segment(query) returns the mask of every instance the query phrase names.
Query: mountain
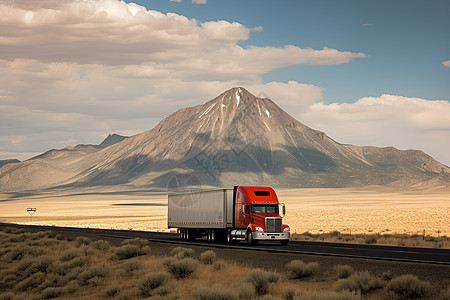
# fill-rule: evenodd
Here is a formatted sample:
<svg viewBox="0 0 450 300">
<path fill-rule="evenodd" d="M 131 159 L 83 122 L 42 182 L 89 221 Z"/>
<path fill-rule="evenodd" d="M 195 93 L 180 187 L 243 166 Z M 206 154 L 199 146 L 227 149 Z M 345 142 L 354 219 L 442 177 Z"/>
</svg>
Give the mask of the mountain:
<svg viewBox="0 0 450 300">
<path fill-rule="evenodd" d="M 113 134 L 109 134 L 105 140 L 100 144 L 100 146 L 106 147 L 120 142 L 129 137 L 119 135 L 114 133 Z"/>
<path fill-rule="evenodd" d="M 239 184 L 262 184 L 277 187 L 348 187 L 374 185 L 409 187 L 428 182 L 438 185 L 450 183 L 450 169 L 421 151 L 415 150 L 402 151 L 394 148 L 362 147 L 338 143 L 322 132 L 310 128 L 293 118 L 269 99 L 256 97 L 243 88 L 234 88 L 203 104 L 181 109 L 164 119 L 153 129 L 130 137 L 108 147 L 88 146 L 52 150 L 28 161 L 4 167 L 0 171 L 0 185 L 4 190 L 13 191 L 29 189 L 61 188 L 117 189 L 130 190 L 199 185 L 228 187 Z"/>
<path fill-rule="evenodd" d="M 18 163 L 21 161 L 17 159 L 6 159 L 4 160 L 0 160 L 0 169 L 3 166 L 7 164 L 14 163 Z"/>
</svg>

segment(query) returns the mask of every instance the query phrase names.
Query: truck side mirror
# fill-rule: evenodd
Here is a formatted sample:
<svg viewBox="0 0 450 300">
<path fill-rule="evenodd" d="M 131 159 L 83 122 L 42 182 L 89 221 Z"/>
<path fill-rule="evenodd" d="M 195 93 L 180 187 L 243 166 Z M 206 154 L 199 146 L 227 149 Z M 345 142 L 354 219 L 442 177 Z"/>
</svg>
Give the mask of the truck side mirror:
<svg viewBox="0 0 450 300">
<path fill-rule="evenodd" d="M 284 217 L 286 214 L 286 208 L 284 203 L 282 203 L 281 205 L 280 203 L 282 213 L 282 217 Z"/>
</svg>

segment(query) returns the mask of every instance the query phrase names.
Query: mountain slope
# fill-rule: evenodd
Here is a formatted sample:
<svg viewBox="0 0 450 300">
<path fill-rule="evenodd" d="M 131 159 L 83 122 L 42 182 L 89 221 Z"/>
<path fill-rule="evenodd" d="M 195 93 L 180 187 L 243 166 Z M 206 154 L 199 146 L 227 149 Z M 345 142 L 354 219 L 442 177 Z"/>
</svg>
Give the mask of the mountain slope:
<svg viewBox="0 0 450 300">
<path fill-rule="evenodd" d="M 174 183 L 178 185 L 185 181 L 193 180 L 198 184 L 216 186 L 231 186 L 237 184 L 266 184 L 278 187 L 339 187 L 373 185 L 399 185 L 410 186 L 426 181 L 434 180 L 440 184 L 450 182 L 450 169 L 419 150 L 402 151 L 394 148 L 360 147 L 337 143 L 322 132 L 309 128 L 289 115 L 270 100 L 255 97 L 243 88 L 233 88 L 202 105 L 181 109 L 164 119 L 153 129 L 126 139 L 105 148 L 85 148 L 64 149 L 18 164 L 7 166 L 0 171 L 0 184 L 7 190 L 46 188 L 61 185 L 69 187 L 112 187 L 124 189 L 139 189 L 152 187 L 165 188 Z M 44 181 L 38 177 L 42 171 L 45 175 Z"/>
</svg>

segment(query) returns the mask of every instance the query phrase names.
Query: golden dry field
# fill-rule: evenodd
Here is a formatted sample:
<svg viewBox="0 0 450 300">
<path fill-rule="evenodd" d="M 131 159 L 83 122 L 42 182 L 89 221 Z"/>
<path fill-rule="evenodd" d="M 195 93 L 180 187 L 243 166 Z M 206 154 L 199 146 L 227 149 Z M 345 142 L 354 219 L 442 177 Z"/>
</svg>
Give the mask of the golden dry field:
<svg viewBox="0 0 450 300">
<path fill-rule="evenodd" d="M 442 235 L 450 236 L 450 189 L 419 191 L 408 191 L 374 187 L 362 189 L 277 189 L 279 200 L 287 205 L 287 214 L 284 222 L 291 226 L 291 231 L 299 233 L 305 232 L 318 233 L 337 231 L 344 233 L 372 233 L 391 234 L 396 233 L 423 234 L 435 236 Z M 8 195 L 0 195 L 0 222 L 8 222 L 24 224 L 122 229 L 158 231 L 167 231 L 167 196 L 163 194 L 152 194 L 146 195 L 129 193 L 123 194 L 34 195 L 8 199 Z M 27 212 L 30 207 L 38 209 L 31 219 Z"/>
</svg>

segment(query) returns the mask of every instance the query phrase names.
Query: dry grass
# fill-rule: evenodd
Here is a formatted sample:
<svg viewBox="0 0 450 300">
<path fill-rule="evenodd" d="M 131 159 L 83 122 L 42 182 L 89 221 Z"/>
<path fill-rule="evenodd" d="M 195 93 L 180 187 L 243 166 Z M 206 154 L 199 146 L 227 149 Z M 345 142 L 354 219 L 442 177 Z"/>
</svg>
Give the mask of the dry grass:
<svg viewBox="0 0 450 300">
<path fill-rule="evenodd" d="M 367 234 L 356 234 L 344 233 L 337 231 L 326 233 L 318 233 L 314 234 L 309 232 L 305 232 L 300 234 L 291 234 L 291 240 L 310 241 L 319 241 L 343 243 L 375 244 L 414 247 L 443 248 L 450 248 L 450 238 L 446 236 L 435 237 L 430 235 L 406 234 L 377 233 Z"/>
<path fill-rule="evenodd" d="M 378 277 L 366 272 L 353 273 L 352 269 L 347 266 L 337 266 L 333 269 L 322 270 L 317 263 L 292 262 L 283 270 L 276 272 L 271 270 L 255 269 L 219 260 L 213 251 L 198 253 L 191 249 L 178 247 L 173 249 L 170 257 L 153 256 L 151 252 L 134 257 L 119 259 L 116 255 L 117 249 L 132 246 L 150 249 L 152 245 L 145 240 L 128 240 L 116 248 L 105 241 L 97 242 L 88 241 L 82 238 L 69 241 L 50 233 L 31 233 L 13 229 L 0 230 L 0 299 L 33 299 L 52 298 L 71 299 L 75 298 L 88 299 L 110 298 L 115 299 L 137 299 L 141 298 L 202 300 L 215 299 L 338 299 L 359 299 L 368 294 L 370 299 L 379 299 L 397 295 L 402 296 L 429 297 L 430 285 L 422 282 L 413 276 L 393 277 L 388 274 Z M 442 295 L 443 299 L 448 296 L 447 287 L 432 286 L 438 296 Z M 350 275 L 345 279 L 338 280 L 336 274 Z"/>
<path fill-rule="evenodd" d="M 375 188 L 345 189 L 277 189 L 278 198 L 287 205 L 287 214 L 284 222 L 290 225 L 292 232 L 300 232 L 320 233 L 337 231 L 348 234 L 368 234 L 393 235 L 397 234 L 422 235 L 425 229 L 425 235 L 431 237 L 450 236 L 450 228 L 448 224 L 450 190 L 446 189 L 438 190 L 403 190 Z M 28 224 L 116 229 L 158 231 L 170 231 L 167 227 L 167 196 L 154 194 L 139 195 L 135 194 L 75 195 L 53 194 L 51 195 L 33 195 L 14 198 L 1 204 L 0 222 Z M 25 208 L 38 206 L 32 222 Z M 418 246 L 427 246 L 418 240 L 413 243 Z M 7 199 L 11 195 L 0 195 L 0 198 Z M 391 243 L 387 238 L 385 243 Z"/>
</svg>

